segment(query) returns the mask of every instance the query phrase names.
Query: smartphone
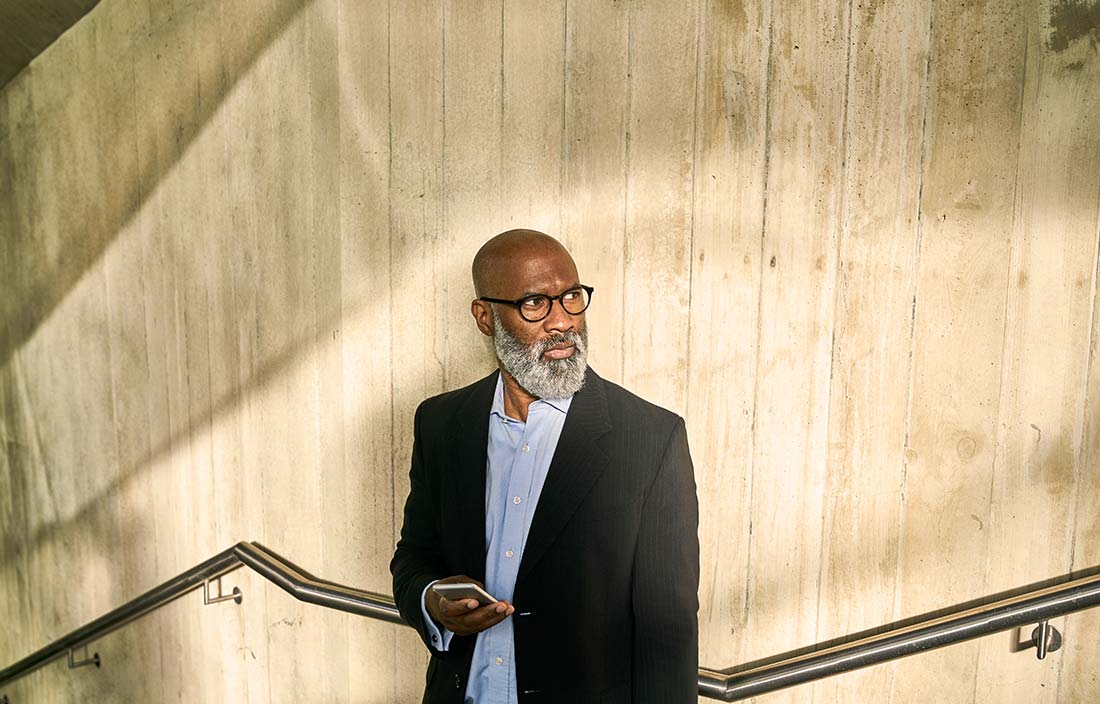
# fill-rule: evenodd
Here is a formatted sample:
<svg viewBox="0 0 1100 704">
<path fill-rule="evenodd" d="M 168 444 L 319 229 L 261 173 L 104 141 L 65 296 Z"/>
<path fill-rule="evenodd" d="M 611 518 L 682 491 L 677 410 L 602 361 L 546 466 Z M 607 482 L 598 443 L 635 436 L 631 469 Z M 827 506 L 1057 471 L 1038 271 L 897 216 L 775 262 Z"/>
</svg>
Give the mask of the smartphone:
<svg viewBox="0 0 1100 704">
<path fill-rule="evenodd" d="M 473 599 L 478 602 L 479 606 L 485 606 L 496 602 L 497 600 L 483 589 L 475 584 L 471 583 L 452 583 L 442 584 L 436 583 L 432 588 L 436 593 L 445 598 L 452 601 L 456 600 Z"/>
</svg>

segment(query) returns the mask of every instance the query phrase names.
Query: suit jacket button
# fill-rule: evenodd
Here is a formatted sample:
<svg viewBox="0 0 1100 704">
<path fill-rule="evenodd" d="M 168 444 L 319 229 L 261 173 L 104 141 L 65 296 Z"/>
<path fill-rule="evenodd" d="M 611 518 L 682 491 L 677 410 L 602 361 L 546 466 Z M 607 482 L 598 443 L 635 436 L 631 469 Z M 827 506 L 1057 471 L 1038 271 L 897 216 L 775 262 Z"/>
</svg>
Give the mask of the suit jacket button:
<svg viewBox="0 0 1100 704">
<path fill-rule="evenodd" d="M 454 685 L 457 690 L 461 687 L 461 681 L 460 676 L 456 674 L 455 676 L 454 674 Z"/>
</svg>

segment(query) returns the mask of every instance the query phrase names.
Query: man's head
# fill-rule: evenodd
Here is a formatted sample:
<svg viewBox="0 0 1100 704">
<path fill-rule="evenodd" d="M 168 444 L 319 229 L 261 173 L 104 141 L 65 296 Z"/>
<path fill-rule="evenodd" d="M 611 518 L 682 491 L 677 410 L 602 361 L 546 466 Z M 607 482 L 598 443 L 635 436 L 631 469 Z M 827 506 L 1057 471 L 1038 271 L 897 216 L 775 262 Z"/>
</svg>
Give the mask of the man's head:
<svg viewBox="0 0 1100 704">
<path fill-rule="evenodd" d="M 548 235 L 532 230 L 509 230 L 485 242 L 474 259 L 472 269 L 476 298 L 471 305 L 471 311 L 480 332 L 492 337 L 500 365 L 531 395 L 540 398 L 561 398 L 571 396 L 583 386 L 586 365 L 587 329 L 584 313 L 590 291 L 581 287 L 575 264 L 565 247 Z M 546 297 L 554 298 L 546 308 Z"/>
</svg>

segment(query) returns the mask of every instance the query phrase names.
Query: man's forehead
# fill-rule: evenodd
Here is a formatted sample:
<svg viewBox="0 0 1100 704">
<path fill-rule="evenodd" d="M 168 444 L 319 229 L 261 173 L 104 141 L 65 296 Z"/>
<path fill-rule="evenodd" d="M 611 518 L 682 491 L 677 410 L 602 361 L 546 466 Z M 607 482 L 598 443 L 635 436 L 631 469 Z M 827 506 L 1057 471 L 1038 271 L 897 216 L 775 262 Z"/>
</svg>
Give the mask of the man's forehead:
<svg viewBox="0 0 1100 704">
<path fill-rule="evenodd" d="M 493 273 L 497 283 L 518 295 L 527 292 L 536 292 L 557 293 L 559 288 L 566 287 L 579 283 L 576 268 L 572 260 L 564 250 L 554 252 L 544 251 L 538 252 L 517 252 L 515 256 L 498 261 Z"/>
<path fill-rule="evenodd" d="M 480 276 L 484 288 L 494 290 L 491 294 L 483 292 L 482 295 L 519 295 L 529 292 L 557 293 L 559 289 L 578 283 L 576 266 L 568 252 L 560 243 L 545 234 L 532 231 L 511 231 L 498 236 L 486 244 L 475 259 L 475 286 Z"/>
</svg>

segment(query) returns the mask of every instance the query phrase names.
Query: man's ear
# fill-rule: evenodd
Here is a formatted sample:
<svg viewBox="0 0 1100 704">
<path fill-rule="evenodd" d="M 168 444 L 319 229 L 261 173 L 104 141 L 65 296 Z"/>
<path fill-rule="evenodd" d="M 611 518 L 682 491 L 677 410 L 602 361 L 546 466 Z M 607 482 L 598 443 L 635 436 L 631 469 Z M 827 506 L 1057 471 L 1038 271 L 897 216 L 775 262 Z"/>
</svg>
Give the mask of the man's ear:
<svg viewBox="0 0 1100 704">
<path fill-rule="evenodd" d="M 494 333 L 493 316 L 493 312 L 491 304 L 475 298 L 471 303 L 471 313 L 479 330 L 485 335 L 492 337 Z"/>
</svg>

